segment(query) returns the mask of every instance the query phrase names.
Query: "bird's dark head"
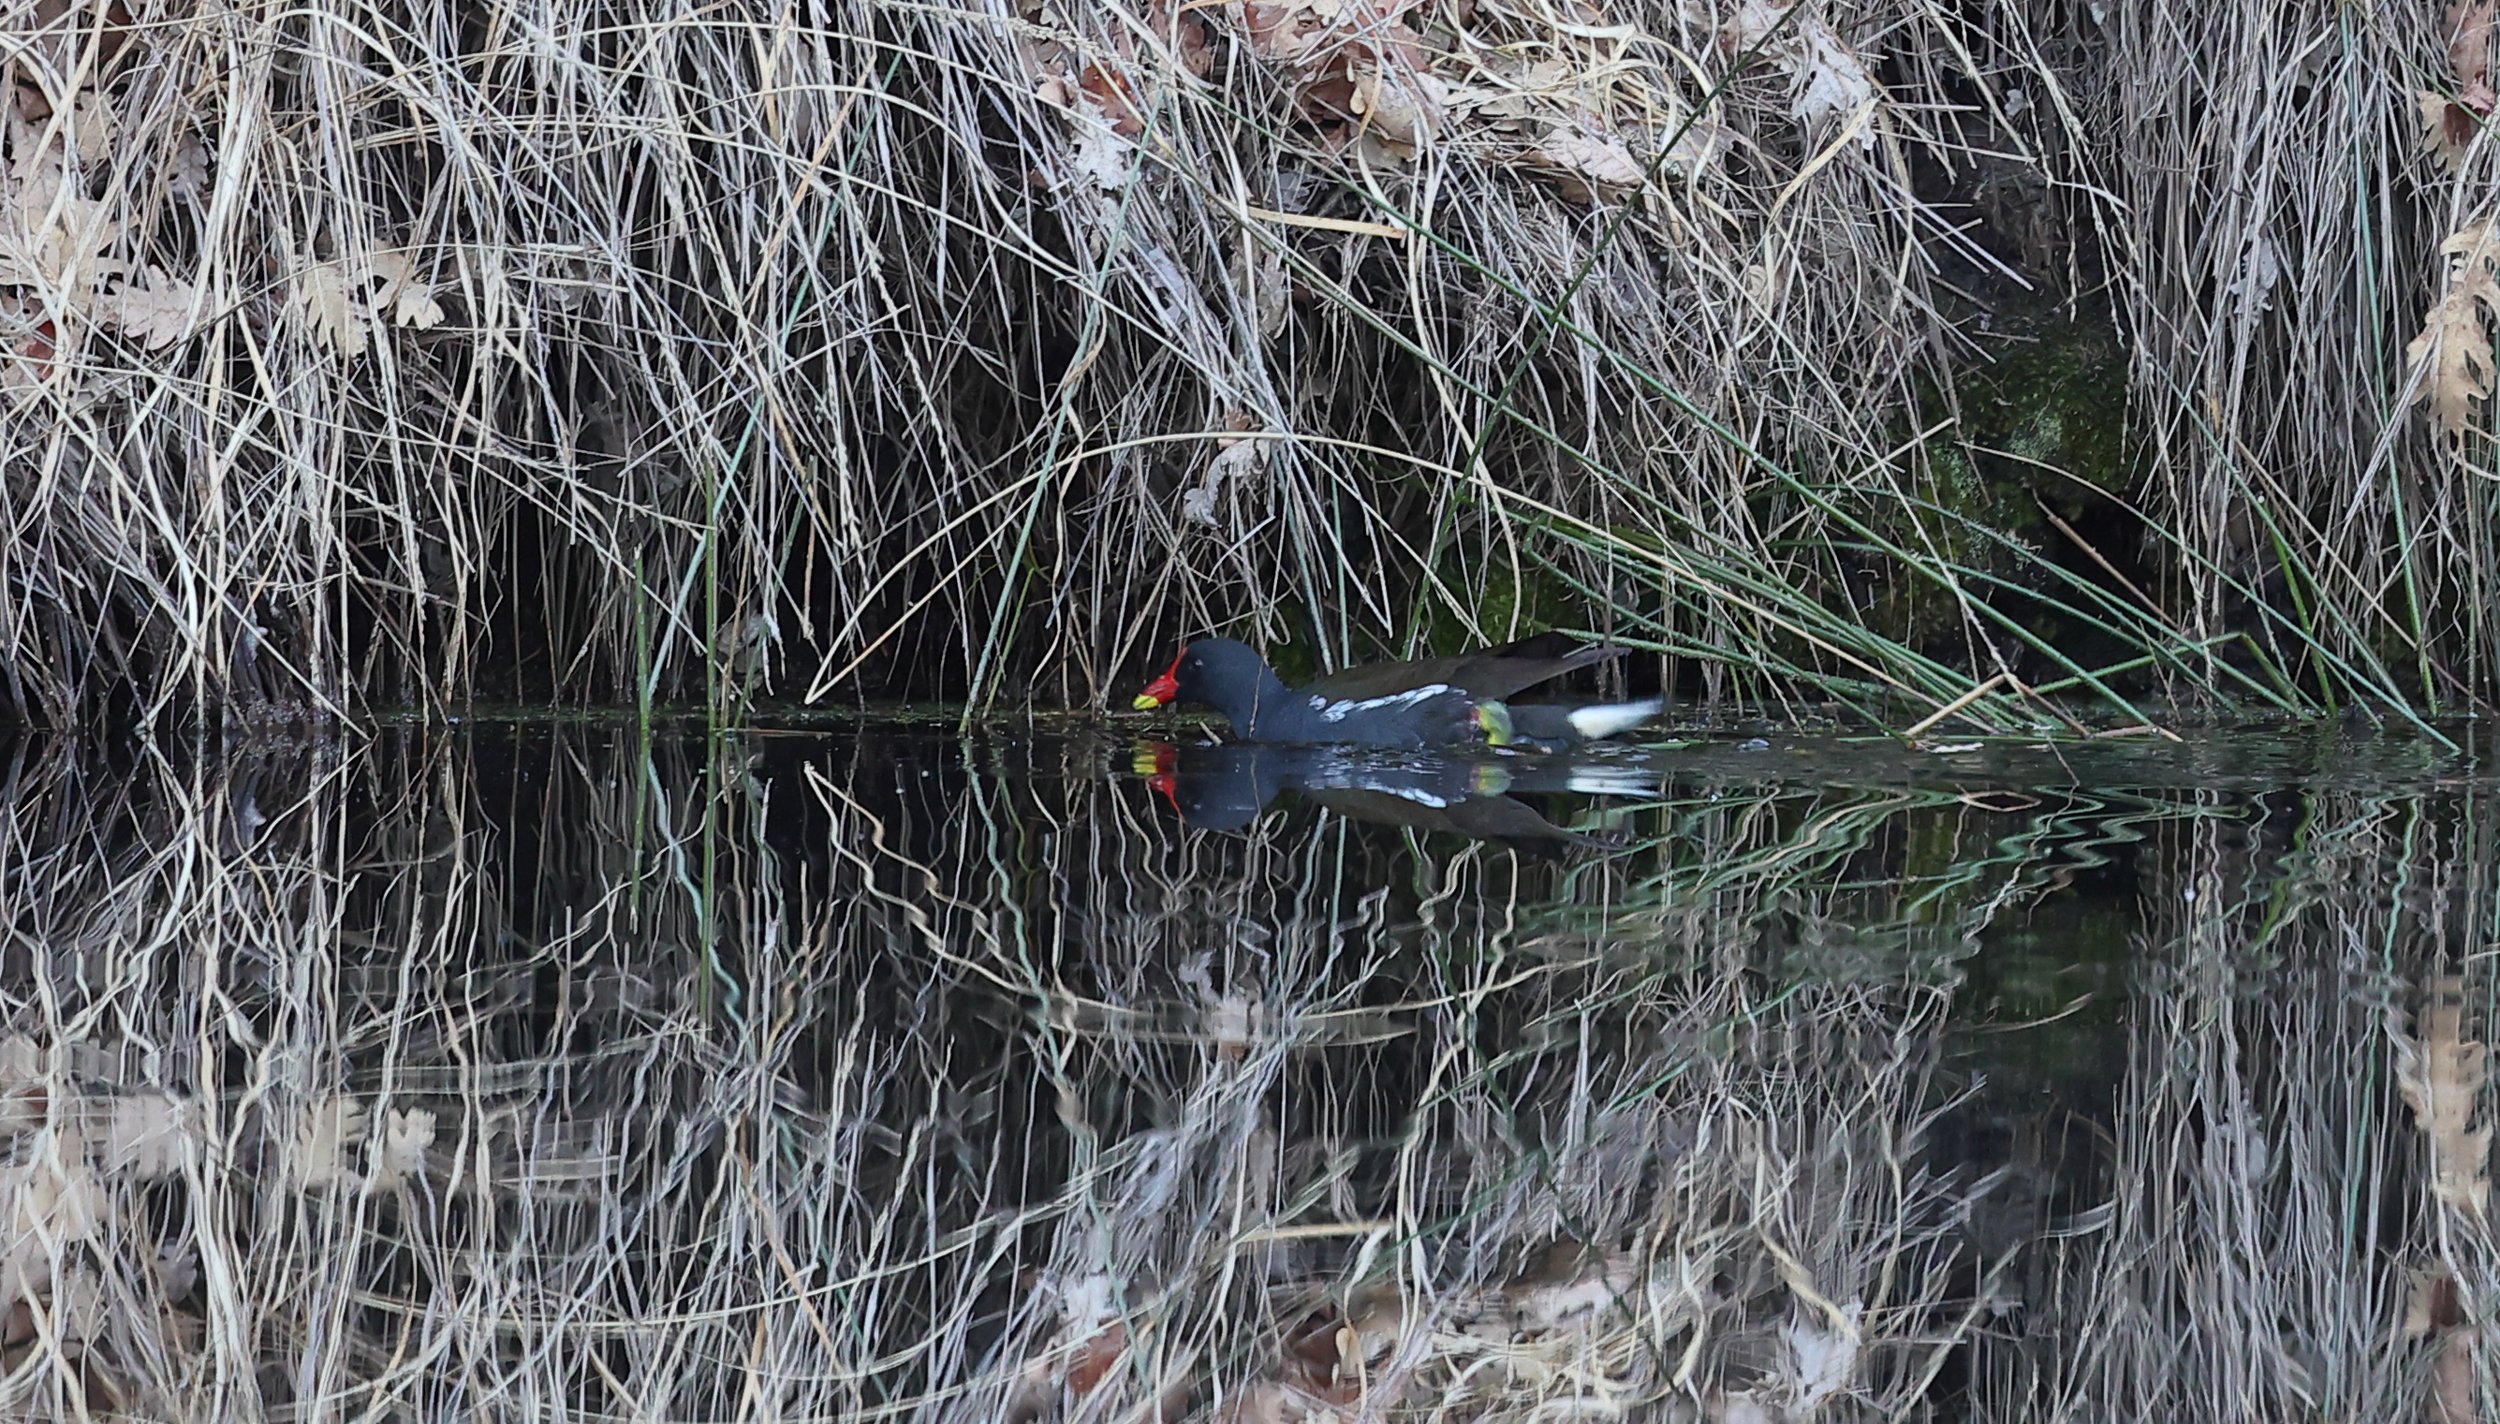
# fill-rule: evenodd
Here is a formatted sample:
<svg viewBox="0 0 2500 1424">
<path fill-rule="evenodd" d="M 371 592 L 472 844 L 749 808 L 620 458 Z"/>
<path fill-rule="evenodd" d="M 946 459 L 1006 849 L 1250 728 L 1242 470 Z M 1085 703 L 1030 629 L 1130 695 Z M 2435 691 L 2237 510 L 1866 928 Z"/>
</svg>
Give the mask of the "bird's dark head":
<svg viewBox="0 0 2500 1424">
<path fill-rule="evenodd" d="M 1247 645 L 1231 638 L 1202 638 L 1181 648 L 1172 665 L 1142 689 L 1132 704 L 1138 710 L 1149 710 L 1175 701 L 1208 706 L 1227 711 L 1243 696 L 1259 689 L 1269 674 L 1263 659 Z"/>
</svg>

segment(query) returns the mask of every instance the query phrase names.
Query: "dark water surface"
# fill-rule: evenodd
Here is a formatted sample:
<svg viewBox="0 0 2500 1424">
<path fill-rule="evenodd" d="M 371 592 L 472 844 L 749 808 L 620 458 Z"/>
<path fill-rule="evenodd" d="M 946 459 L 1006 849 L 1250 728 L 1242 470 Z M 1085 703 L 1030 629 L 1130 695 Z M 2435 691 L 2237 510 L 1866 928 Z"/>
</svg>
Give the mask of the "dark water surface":
<svg viewBox="0 0 2500 1424">
<path fill-rule="evenodd" d="M 869 724 L 829 732 L 641 735 L 609 725 L 409 730 L 178 753 L 19 748 L 0 808 L 6 1035 L 0 1038 L 0 1395 L 13 1411 L 109 1408 L 180 1418 L 1143 1419 L 2469 1418 L 2492 1381 L 2480 1326 L 2500 1296 L 2486 1212 L 2499 780 L 2424 741 L 2284 730 L 2050 748 L 1785 738 L 1471 763 Z"/>
</svg>

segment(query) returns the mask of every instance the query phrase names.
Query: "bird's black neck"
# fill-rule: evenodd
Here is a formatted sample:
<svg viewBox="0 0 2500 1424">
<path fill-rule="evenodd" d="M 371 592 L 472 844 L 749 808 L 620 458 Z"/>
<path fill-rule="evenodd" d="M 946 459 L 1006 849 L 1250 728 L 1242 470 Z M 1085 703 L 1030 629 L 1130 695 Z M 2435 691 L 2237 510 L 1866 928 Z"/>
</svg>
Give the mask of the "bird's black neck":
<svg viewBox="0 0 2500 1424">
<path fill-rule="evenodd" d="M 1248 686 L 1233 686 L 1220 689 L 1222 701 L 1210 700 L 1210 705 L 1228 718 L 1236 736 L 1246 740 L 1260 735 L 1262 730 L 1272 734 L 1282 726 L 1294 722 L 1296 711 L 1305 710 L 1304 700 L 1286 686 L 1272 670 L 1262 665 Z"/>
</svg>

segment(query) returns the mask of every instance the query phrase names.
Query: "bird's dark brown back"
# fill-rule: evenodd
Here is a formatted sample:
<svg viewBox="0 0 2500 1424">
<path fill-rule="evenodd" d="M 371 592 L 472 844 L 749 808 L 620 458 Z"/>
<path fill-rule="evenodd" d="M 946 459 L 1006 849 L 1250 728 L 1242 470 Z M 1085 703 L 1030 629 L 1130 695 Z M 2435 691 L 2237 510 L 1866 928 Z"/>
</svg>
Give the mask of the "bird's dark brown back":
<svg viewBox="0 0 2500 1424">
<path fill-rule="evenodd" d="M 1499 700 L 1572 672 L 1621 656 L 1627 649 L 1608 645 L 1583 645 L 1569 635 L 1551 632 L 1453 657 L 1366 664 L 1321 676 L 1300 691 L 1337 700 L 1383 697 L 1434 683 L 1449 685 L 1479 700 Z"/>
</svg>

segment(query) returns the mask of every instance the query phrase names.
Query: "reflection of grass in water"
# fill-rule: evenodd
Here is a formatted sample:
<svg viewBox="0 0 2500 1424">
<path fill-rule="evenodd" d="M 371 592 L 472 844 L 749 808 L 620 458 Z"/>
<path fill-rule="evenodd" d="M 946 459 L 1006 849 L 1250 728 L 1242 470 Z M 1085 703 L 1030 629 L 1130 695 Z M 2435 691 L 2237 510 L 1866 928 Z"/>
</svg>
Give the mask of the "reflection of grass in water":
<svg viewBox="0 0 2500 1424">
<path fill-rule="evenodd" d="M 2493 1356 L 2485 1321 L 2500 1277 L 2477 1186 L 2488 1173 L 2489 1090 L 2479 1038 L 2490 1018 L 2494 846 L 2488 784 L 2454 783 L 2441 801 L 2327 788 L 2276 799 L 2273 817 L 2182 824 L 2154 857 L 2132 1044 L 2098 1199 L 2077 1203 L 2076 1232 L 2037 1267 L 2089 1285 L 2060 1295 L 2041 1291 L 2021 1349 L 1997 1353 L 1987 1392 L 2008 1413 L 2051 1405 L 2063 1417 L 2486 1418 Z"/>
<path fill-rule="evenodd" d="M 1932 1237 L 1946 1195 L 1905 1161 L 1916 1116 L 1880 1110 L 1888 1098 L 1917 1101 L 1927 1014 L 1847 994 L 1748 1006 L 1744 985 L 1528 953 L 1520 900 L 1546 870 L 1479 848 L 1347 874 L 1398 835 L 1304 834 L 1289 816 L 1246 838 L 1190 837 L 1142 902 L 1176 907 L 1168 920 L 1097 964 L 1137 966 L 1049 996 L 1073 1031 L 1151 1001 L 1197 1003 L 1204 1028 L 1196 1052 L 1141 1063 L 1109 1041 L 1074 1046 L 1142 1094 L 1185 1106 L 1128 1141 L 1153 1143 L 1155 1161 L 1232 1155 L 1244 1129 L 1260 1150 L 1249 1171 L 1183 1187 L 1138 1164 L 1103 1161 L 1062 1188 L 1089 1223 L 1062 1236 L 1055 1280 L 1159 1282 L 1149 1325 L 1172 1358 L 1211 1362 L 1253 1417 L 1360 1400 L 1524 1417 L 1559 1398 L 1801 1401 L 1821 1388 L 1904 1389 L 1925 1355 L 1866 1321 L 1923 1318 L 1946 1277 L 1924 1268 L 1877 1281 L 1838 1220 L 1871 1221 L 1891 1264 L 1949 1251 Z M 1824 1027 L 1838 1019 L 1899 1035 L 1900 1053 L 1875 1068 L 1833 1052 Z M 1330 1025 L 1408 1025 L 1396 1056 L 1331 1053 Z M 1114 1330 L 1063 1304 L 1056 1329 L 1073 1360 Z M 1380 893 L 1346 903 L 1346 883 L 1411 887 L 1411 910 Z M 1172 1229 L 1175 1201 L 1198 1202 L 1182 1219 L 1235 1230 Z M 1318 1075 L 1319 1100 L 1276 1088 Z M 1330 1012 L 1360 991 L 1371 1013 Z M 1179 952 L 1182 974 L 1155 982 Z M 1225 1238 L 1259 1248 L 1246 1262 Z"/>
<path fill-rule="evenodd" d="M 0 827 L 11 941 L 6 1079 L 9 1399 L 58 1409 L 80 1394 L 162 1414 L 573 1412 L 615 1417 L 1113 1417 L 1171 1391 L 1257 1419 L 1298 1402 L 1337 1418 L 1360 1404 L 1506 1420 L 1578 1403 L 1732 1418 L 1909 1408 L 1976 1329 L 2002 1278 L 1957 1228 L 1975 1188 L 1930 1161 L 1950 976 L 1803 973 L 1773 923 L 1972 941 L 2106 848 L 2112 813 L 2077 802 L 2010 813 L 1933 796 L 1774 786 L 1641 812 L 1645 843 L 1595 864 L 1559 865 L 1281 816 L 1240 837 L 1180 835 L 1082 744 L 1043 743 L 1012 780 L 994 744 L 759 738 L 719 757 L 576 728 L 474 745 L 401 738 L 107 778 L 58 761 L 22 771 Z M 2167 856 L 2233 825 L 2204 807 L 2122 804 Z M 2057 1364 L 2060 1389 L 2118 1376 L 2120 1345 L 2102 1343 L 2097 1377 Z M 2161 1202 L 2121 1200 L 2121 1228 L 2153 1233 Z M 2181 1111 L 2174 1088 L 2129 1099 L 2150 1121 Z M 2274 914 L 2287 941 L 2322 914 L 2314 900 Z M 2071 1290 L 2148 1277 L 2098 1268 Z"/>
</svg>

